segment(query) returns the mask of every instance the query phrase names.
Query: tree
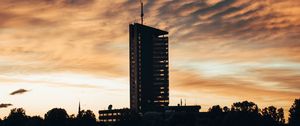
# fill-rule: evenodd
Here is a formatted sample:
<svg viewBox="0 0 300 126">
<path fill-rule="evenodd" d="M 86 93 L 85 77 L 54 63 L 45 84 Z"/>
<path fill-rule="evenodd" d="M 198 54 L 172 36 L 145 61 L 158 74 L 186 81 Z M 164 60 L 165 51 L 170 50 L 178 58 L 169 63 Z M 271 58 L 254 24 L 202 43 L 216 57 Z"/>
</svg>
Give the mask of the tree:
<svg viewBox="0 0 300 126">
<path fill-rule="evenodd" d="M 226 112 L 230 112 L 230 109 L 226 106 L 223 107 L 223 112 L 228 113 Z"/>
<path fill-rule="evenodd" d="M 244 102 L 238 102 L 233 104 L 232 107 L 232 111 L 243 112 L 253 112 L 258 113 L 258 107 L 255 103 L 246 101 L 242 101 Z"/>
<path fill-rule="evenodd" d="M 73 114 L 69 116 L 68 121 L 68 126 L 79 126 L 77 119 L 77 117 Z M 79 111 L 78 116 L 80 113 Z"/>
<path fill-rule="evenodd" d="M 211 109 L 210 107 L 208 111 L 212 113 L 222 113 L 223 112 L 222 108 L 218 105 L 215 105 L 211 107 Z"/>
<path fill-rule="evenodd" d="M 284 113 L 284 109 L 283 108 L 280 108 L 276 111 L 278 111 L 277 115 L 278 113 L 278 118 L 277 122 L 281 125 L 284 125 L 285 123 Z"/>
<path fill-rule="evenodd" d="M 25 124 L 28 118 L 25 113 L 25 110 L 22 108 L 15 108 L 13 109 L 12 109 L 9 115 L 6 119 L 4 123 L 5 125 L 6 126 L 25 126 Z"/>
<path fill-rule="evenodd" d="M 300 99 L 295 99 L 295 100 L 289 111 L 290 112 L 289 117 L 289 125 L 292 126 L 300 126 Z"/>
<path fill-rule="evenodd" d="M 2 119 L 0 117 L 0 126 L 2 126 Z"/>
<path fill-rule="evenodd" d="M 208 119 L 210 120 L 209 123 L 210 121 L 209 125 L 214 126 L 219 126 L 222 121 L 224 117 L 224 114 L 222 108 L 221 109 L 220 105 L 216 105 L 212 106 L 211 108 L 209 108 L 208 112 L 209 112 L 211 117 Z"/>
<path fill-rule="evenodd" d="M 80 113 L 80 114 L 77 115 L 77 122 L 79 125 L 80 126 L 96 126 L 97 124 L 96 120 L 96 116 L 94 114 L 91 110 L 87 110 L 87 111 L 82 110 Z"/>
<path fill-rule="evenodd" d="M 44 126 L 44 119 L 43 121 L 42 117 L 38 116 L 32 116 L 34 117 L 29 117 L 27 122 L 26 125 L 29 126 Z"/>
<path fill-rule="evenodd" d="M 255 103 L 246 101 L 241 102 L 233 103 L 231 110 L 231 111 L 226 114 L 222 122 L 222 125 L 225 126 L 258 126 L 262 125 L 261 120 L 261 118 L 258 112 L 258 107 Z"/>
<path fill-rule="evenodd" d="M 59 108 L 56 108 L 52 109 L 45 114 L 45 125 L 48 126 L 66 126 L 67 124 L 67 122 L 69 117 L 67 113 L 64 109 Z"/>
<path fill-rule="evenodd" d="M 277 108 L 273 106 L 268 106 L 270 107 L 267 107 L 263 109 L 262 109 L 261 113 L 263 118 L 263 120 L 265 124 L 266 125 L 270 125 L 274 126 L 278 125 L 276 126 L 283 125 L 285 123 L 284 114 L 284 112 L 282 108 L 281 108 L 277 110 Z"/>
</svg>

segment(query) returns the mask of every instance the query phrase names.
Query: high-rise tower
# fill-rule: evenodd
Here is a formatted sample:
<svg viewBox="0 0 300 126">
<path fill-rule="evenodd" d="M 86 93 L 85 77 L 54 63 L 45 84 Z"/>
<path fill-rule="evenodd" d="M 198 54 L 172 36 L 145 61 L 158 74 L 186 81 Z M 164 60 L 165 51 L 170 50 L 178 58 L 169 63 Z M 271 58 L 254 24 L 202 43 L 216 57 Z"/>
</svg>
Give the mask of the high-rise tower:
<svg viewBox="0 0 300 126">
<path fill-rule="evenodd" d="M 129 34 L 130 42 L 130 77 L 130 108 L 137 111 L 141 112 L 154 111 L 160 110 L 164 106 L 168 106 L 169 102 L 169 71 L 168 48 L 168 32 L 147 26 L 138 23 L 134 23 L 129 25 L 129 29 L 130 35 Z"/>
</svg>

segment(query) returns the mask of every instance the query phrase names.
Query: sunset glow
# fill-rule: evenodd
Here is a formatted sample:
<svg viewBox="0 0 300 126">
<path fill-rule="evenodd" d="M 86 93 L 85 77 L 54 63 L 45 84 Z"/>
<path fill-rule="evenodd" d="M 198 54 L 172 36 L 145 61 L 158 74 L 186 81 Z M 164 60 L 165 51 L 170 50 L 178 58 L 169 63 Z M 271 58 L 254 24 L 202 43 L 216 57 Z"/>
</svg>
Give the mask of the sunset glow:
<svg viewBox="0 0 300 126">
<path fill-rule="evenodd" d="M 0 0 L 0 103 L 9 103 L 13 105 L 6 108 L 0 108 L 0 118 L 7 116 L 11 108 L 23 107 L 28 115 L 42 115 L 52 108 L 57 107 L 65 108 L 69 114 L 76 114 L 80 100 L 83 109 L 92 109 L 96 114 L 99 109 L 106 109 L 110 103 L 115 108 L 129 107 L 129 60 L 128 55 L 129 51 L 128 24 L 139 21 L 139 6 L 138 0 Z M 170 81 L 170 105 L 177 105 L 181 99 L 186 99 L 188 105 L 198 104 L 202 106 L 201 111 L 205 111 L 213 105 L 229 106 L 235 102 L 245 100 L 253 101 L 261 107 L 271 105 L 284 108 L 286 116 L 288 114 L 288 110 L 295 98 L 299 98 L 300 92 L 300 1 L 294 0 L 285 0 L 281 1 L 275 0 L 205 0 L 201 1 L 195 0 L 144 0 L 145 24 L 169 31 Z M 10 95 L 10 93 L 19 89 L 29 90 L 21 94 Z"/>
</svg>

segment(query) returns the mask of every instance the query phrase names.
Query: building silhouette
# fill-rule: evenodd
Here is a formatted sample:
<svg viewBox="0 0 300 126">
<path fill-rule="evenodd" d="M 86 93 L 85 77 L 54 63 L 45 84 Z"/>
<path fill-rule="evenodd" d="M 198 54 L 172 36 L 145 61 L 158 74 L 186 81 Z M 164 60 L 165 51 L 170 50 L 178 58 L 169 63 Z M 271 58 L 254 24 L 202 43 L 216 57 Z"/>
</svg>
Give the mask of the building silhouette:
<svg viewBox="0 0 300 126">
<path fill-rule="evenodd" d="M 137 118 L 142 116 L 148 112 L 170 113 L 185 112 L 185 113 L 192 112 L 198 112 L 202 107 L 198 105 L 192 106 L 182 106 L 182 100 L 180 105 L 176 106 L 169 106 L 169 49 L 168 32 L 155 28 L 149 26 L 143 25 L 143 4 L 141 1 L 141 23 L 135 23 L 129 24 L 129 56 L 130 64 L 129 62 L 130 74 L 130 109 L 125 108 L 121 109 L 117 109 L 99 110 L 99 121 L 110 125 L 122 121 L 131 121 Z"/>
<path fill-rule="evenodd" d="M 164 107 L 169 105 L 169 71 L 168 48 L 168 32 L 144 25 L 138 23 L 129 24 L 130 53 L 129 57 L 130 59 L 130 108 L 133 110 L 144 113 L 144 112 L 158 110 Z"/>
<path fill-rule="evenodd" d="M 99 121 L 102 122 L 106 123 L 107 124 L 114 124 L 116 122 L 123 121 L 127 121 L 131 119 L 131 115 L 133 115 L 131 110 L 126 108 L 122 109 L 116 109 L 100 110 L 99 113 Z"/>
</svg>

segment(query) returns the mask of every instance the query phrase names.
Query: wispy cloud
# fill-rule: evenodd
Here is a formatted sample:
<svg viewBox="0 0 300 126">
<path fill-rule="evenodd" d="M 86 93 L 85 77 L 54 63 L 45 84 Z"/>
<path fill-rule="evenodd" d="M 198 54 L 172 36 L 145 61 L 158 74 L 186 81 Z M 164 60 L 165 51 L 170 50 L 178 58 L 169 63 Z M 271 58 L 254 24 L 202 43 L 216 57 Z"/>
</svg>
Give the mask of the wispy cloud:
<svg viewBox="0 0 300 126">
<path fill-rule="evenodd" d="M 18 89 L 18 90 L 11 92 L 10 95 L 16 95 L 25 93 L 29 91 L 30 90 L 22 89 Z"/>
<path fill-rule="evenodd" d="M 291 0 L 266 0 L 262 1 L 254 0 L 181 0 L 166 1 L 160 0 L 144 0 L 145 10 L 145 24 L 169 31 L 170 43 L 170 79 L 172 90 L 189 92 L 194 90 L 195 94 L 205 92 L 228 98 L 232 97 L 249 99 L 258 98 L 260 103 L 279 100 L 277 105 L 289 104 L 291 100 L 299 95 L 299 72 L 298 67 L 300 63 L 300 28 L 299 1 Z M 52 81 L 62 76 L 55 77 L 48 80 L 39 79 L 27 80 L 29 75 L 47 75 L 51 73 L 71 73 L 87 75 L 93 75 L 93 78 L 128 78 L 129 69 L 128 60 L 128 24 L 134 21 L 139 21 L 140 5 L 138 1 L 132 0 L 39 0 L 0 0 L 0 7 L 0 49 L 0 70 L 2 75 L 1 80 L 13 80 L 36 84 L 45 83 L 57 87 L 76 87 L 92 89 L 105 89 L 106 84 L 112 86 L 110 82 L 101 83 L 98 87 L 98 81 L 86 83 L 74 84 L 72 79 L 61 82 Z"/>
<path fill-rule="evenodd" d="M 12 104 L 2 103 L 0 104 L 0 108 L 6 108 L 10 106 L 12 106 Z"/>
</svg>

